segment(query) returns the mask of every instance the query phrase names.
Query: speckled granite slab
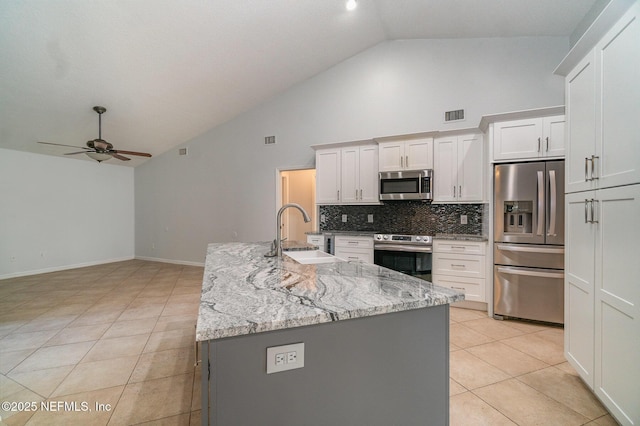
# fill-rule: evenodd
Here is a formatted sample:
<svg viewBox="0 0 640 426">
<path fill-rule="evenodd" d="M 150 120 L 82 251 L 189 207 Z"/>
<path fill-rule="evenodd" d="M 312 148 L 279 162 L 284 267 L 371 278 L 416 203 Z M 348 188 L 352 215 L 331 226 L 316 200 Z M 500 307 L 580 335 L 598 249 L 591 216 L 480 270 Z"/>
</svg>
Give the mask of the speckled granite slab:
<svg viewBox="0 0 640 426">
<path fill-rule="evenodd" d="M 281 259 L 263 257 L 269 248 L 269 243 L 234 243 L 212 244 L 208 246 L 196 334 L 196 341 L 209 340 L 349 319 L 440 305 L 464 300 L 464 294 L 437 286 L 417 278 L 374 265 L 360 262 L 337 262 L 328 264 L 302 265 L 285 256 Z"/>
</svg>

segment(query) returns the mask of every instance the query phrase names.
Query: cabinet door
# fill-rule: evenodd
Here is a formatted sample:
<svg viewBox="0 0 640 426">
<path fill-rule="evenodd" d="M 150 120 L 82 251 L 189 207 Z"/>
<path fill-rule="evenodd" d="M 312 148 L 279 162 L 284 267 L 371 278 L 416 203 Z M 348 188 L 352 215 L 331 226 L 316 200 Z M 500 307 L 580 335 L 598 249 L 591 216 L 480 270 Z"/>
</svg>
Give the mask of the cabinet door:
<svg viewBox="0 0 640 426">
<path fill-rule="evenodd" d="M 458 189 L 457 196 L 459 201 L 475 201 L 482 202 L 484 197 L 483 188 L 483 172 L 484 168 L 482 135 L 470 135 L 468 136 L 458 136 Z"/>
<path fill-rule="evenodd" d="M 457 136 L 452 136 L 435 139 L 434 144 L 434 202 L 448 202 L 457 200 L 457 188 L 458 184 L 457 179 Z"/>
<path fill-rule="evenodd" d="M 433 169 L 433 138 L 424 138 L 426 139 L 421 139 L 406 141 L 405 144 L 404 154 L 405 154 L 404 168 L 408 170 L 416 170 Z"/>
<path fill-rule="evenodd" d="M 378 172 L 378 147 L 374 145 L 370 146 L 360 146 L 359 165 L 359 198 L 361 203 L 379 203 Z"/>
<path fill-rule="evenodd" d="M 567 128 L 567 137 L 565 170 L 566 192 L 575 192 L 594 188 L 594 182 L 589 177 L 589 169 L 590 165 L 587 159 L 594 155 L 596 150 L 596 115 L 595 106 L 596 102 L 595 59 L 593 51 L 576 66 L 572 72 L 568 74 L 565 85 Z"/>
<path fill-rule="evenodd" d="M 504 160 L 534 158 L 539 158 L 542 145 L 542 118 L 535 118 L 533 119 L 528 119 L 496 123 L 494 125 L 494 138 L 493 142 L 494 156 L 494 160 Z"/>
<path fill-rule="evenodd" d="M 635 424 L 640 418 L 640 406 L 637 399 L 640 394 L 640 365 L 637 360 L 640 349 L 640 265 L 638 259 L 638 250 L 640 238 L 640 227 L 637 222 L 640 217 L 640 185 L 632 185 L 596 191 L 598 203 L 595 216 L 599 229 L 596 236 L 595 305 L 595 392 L 621 424 Z"/>
<path fill-rule="evenodd" d="M 596 139 L 596 144 L 600 143 L 600 159 L 596 161 L 596 167 L 599 171 L 599 188 L 629 184 L 640 183 L 640 86 L 637 73 L 640 68 L 640 4 L 636 3 L 632 8 L 609 32 L 596 47 L 598 68 L 601 73 L 599 80 L 602 86 L 600 89 L 601 99 L 597 104 L 596 117 L 601 117 L 602 122 L 596 133 L 602 140 Z"/>
<path fill-rule="evenodd" d="M 379 144 L 379 171 L 398 171 L 403 169 L 404 163 L 404 144 L 401 142 L 385 142 Z"/>
<path fill-rule="evenodd" d="M 594 198 L 594 192 L 567 194 L 565 202 L 567 222 L 565 226 L 566 239 L 565 264 L 565 302 L 564 335 L 565 357 L 592 390 L 594 385 L 594 295 L 595 287 L 594 280 L 595 242 L 596 226 L 588 221 L 591 217 L 590 206 L 585 200 Z"/>
<path fill-rule="evenodd" d="M 546 157 L 565 157 L 565 116 L 563 116 L 545 117 L 542 122 L 543 128 L 542 154 Z"/>
<path fill-rule="evenodd" d="M 318 204 L 337 203 L 340 199 L 340 177 L 341 173 L 340 150 L 318 150 L 316 153 L 316 201 Z"/>
<path fill-rule="evenodd" d="M 355 203 L 359 201 L 359 147 L 344 148 L 341 152 L 341 201 L 344 203 Z"/>
</svg>

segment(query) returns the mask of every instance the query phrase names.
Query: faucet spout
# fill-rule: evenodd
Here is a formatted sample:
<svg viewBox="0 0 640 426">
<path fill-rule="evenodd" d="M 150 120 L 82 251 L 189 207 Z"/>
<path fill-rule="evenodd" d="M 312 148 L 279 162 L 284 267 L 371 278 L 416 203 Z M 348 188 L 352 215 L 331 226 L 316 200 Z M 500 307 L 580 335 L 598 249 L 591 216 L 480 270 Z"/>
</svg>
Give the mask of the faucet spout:
<svg viewBox="0 0 640 426">
<path fill-rule="evenodd" d="M 298 209 L 302 214 L 305 222 L 310 222 L 311 220 L 309 216 L 305 210 L 299 204 L 295 203 L 290 203 L 282 206 L 279 210 L 277 214 L 276 237 L 274 241 L 272 250 L 264 255 L 267 257 L 281 257 L 282 255 L 281 223 L 283 211 L 292 207 Z"/>
</svg>

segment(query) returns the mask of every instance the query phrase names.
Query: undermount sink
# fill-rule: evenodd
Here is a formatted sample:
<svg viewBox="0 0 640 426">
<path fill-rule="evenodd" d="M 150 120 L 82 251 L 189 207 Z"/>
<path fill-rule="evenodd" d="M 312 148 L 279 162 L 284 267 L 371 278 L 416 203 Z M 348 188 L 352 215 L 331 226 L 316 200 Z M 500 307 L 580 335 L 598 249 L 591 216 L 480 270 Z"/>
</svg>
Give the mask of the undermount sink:
<svg viewBox="0 0 640 426">
<path fill-rule="evenodd" d="M 297 262 L 301 264 L 314 264 L 323 263 L 342 262 L 343 260 L 339 258 L 320 250 L 303 250 L 301 251 L 287 251 L 283 254 L 285 254 Z"/>
</svg>

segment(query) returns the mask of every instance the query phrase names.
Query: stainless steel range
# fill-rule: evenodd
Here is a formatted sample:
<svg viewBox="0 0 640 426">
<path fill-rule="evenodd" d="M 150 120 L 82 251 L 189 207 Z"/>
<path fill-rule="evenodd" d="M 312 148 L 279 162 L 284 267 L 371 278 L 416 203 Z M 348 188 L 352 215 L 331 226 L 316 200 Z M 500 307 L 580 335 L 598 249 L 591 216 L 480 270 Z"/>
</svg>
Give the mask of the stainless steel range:
<svg viewBox="0 0 640 426">
<path fill-rule="evenodd" d="M 374 234 L 374 263 L 381 266 L 404 273 L 429 281 L 431 281 L 433 236 L 413 235 Z"/>
</svg>

